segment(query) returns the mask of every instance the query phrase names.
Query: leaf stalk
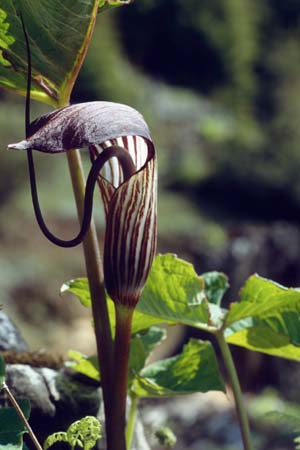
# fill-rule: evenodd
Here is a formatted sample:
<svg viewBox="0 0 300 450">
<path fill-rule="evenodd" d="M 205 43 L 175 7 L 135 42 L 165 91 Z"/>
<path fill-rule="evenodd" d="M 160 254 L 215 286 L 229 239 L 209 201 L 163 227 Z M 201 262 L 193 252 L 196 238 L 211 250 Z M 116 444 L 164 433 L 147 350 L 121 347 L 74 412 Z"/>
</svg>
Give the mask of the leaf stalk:
<svg viewBox="0 0 300 450">
<path fill-rule="evenodd" d="M 234 397 L 236 410 L 241 432 L 244 450 L 253 450 L 250 431 L 249 422 L 248 416 L 243 397 L 239 380 L 235 366 L 230 349 L 226 341 L 222 330 L 216 332 L 215 335 L 219 345 L 224 363 L 231 385 Z"/>
<path fill-rule="evenodd" d="M 126 429 L 126 446 L 127 450 L 130 450 L 131 448 L 134 430 L 136 418 L 138 402 L 139 402 L 139 397 L 133 393 L 130 396 L 131 404 L 130 402 L 130 407 Z"/>
</svg>

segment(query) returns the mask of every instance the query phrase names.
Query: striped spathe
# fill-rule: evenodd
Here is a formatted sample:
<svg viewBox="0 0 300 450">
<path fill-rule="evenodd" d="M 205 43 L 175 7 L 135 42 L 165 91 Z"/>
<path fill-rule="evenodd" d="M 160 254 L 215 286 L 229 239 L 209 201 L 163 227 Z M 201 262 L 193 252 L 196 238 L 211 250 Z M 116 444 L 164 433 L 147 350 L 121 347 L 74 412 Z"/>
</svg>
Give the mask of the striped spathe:
<svg viewBox="0 0 300 450">
<path fill-rule="evenodd" d="M 104 271 L 106 288 L 113 301 L 132 307 L 137 303 L 151 267 L 155 252 L 156 246 L 157 225 L 156 221 L 157 211 L 157 173 L 155 148 L 151 141 L 139 136 L 125 136 L 105 142 L 101 145 L 91 145 L 90 150 L 93 160 L 101 152 L 113 145 L 121 146 L 128 151 L 136 167 L 136 171 L 128 180 L 124 181 L 121 168 L 116 158 L 111 158 L 104 166 L 100 174 L 98 181 L 104 205 L 106 216 L 106 224 L 104 254 Z"/>
</svg>

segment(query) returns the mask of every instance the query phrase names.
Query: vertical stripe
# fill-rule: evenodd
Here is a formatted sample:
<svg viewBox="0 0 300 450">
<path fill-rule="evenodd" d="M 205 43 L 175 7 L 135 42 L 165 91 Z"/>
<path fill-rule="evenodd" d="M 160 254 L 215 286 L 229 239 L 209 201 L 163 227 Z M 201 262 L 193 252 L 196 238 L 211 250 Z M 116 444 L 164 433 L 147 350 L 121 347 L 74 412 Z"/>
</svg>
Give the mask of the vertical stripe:
<svg viewBox="0 0 300 450">
<path fill-rule="evenodd" d="M 98 180 L 106 214 L 106 226 L 104 252 L 104 270 L 106 287 L 111 297 L 116 301 L 126 304 L 134 305 L 139 297 L 151 267 L 156 247 L 156 212 L 157 182 L 155 149 L 152 143 L 138 136 L 127 136 L 118 138 L 93 147 L 91 154 L 93 160 L 99 153 L 112 145 L 120 146 L 127 150 L 136 166 L 137 171 L 124 183 L 122 170 L 117 158 L 111 158 L 102 170 Z"/>
</svg>

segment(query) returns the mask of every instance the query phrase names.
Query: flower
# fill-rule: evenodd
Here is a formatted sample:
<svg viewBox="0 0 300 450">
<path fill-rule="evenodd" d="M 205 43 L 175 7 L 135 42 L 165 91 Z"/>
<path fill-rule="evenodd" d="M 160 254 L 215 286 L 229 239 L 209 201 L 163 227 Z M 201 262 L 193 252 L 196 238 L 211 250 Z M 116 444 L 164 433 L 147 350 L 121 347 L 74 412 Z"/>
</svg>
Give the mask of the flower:
<svg viewBox="0 0 300 450">
<path fill-rule="evenodd" d="M 88 147 L 93 162 L 111 149 L 128 153 L 132 159 L 134 170 L 127 177 L 117 156 L 111 157 L 103 166 L 97 178 L 104 206 L 106 221 L 104 252 L 104 268 L 105 286 L 112 299 L 116 302 L 133 308 L 139 298 L 151 267 L 155 252 L 157 229 L 156 221 L 157 193 L 157 173 L 156 152 L 145 121 L 138 112 L 128 106 L 106 102 L 90 102 L 66 107 L 42 116 L 31 124 L 28 138 L 16 144 L 11 144 L 8 148 L 24 150 L 33 149 L 49 153 L 63 152 L 76 148 Z"/>
<path fill-rule="evenodd" d="M 152 142 L 139 136 L 127 136 L 105 142 L 101 145 L 90 145 L 90 152 L 93 159 L 112 145 L 118 145 L 124 148 L 129 152 L 136 167 L 135 173 L 127 180 L 123 182 L 123 175 L 117 160 L 113 158 L 106 163 L 100 174 L 98 180 L 106 215 L 106 225 L 104 255 L 104 271 L 106 288 L 112 298 L 117 302 L 130 306 L 135 305 L 139 298 L 151 267 L 156 247 L 156 213 L 157 181 L 155 149 Z"/>
</svg>

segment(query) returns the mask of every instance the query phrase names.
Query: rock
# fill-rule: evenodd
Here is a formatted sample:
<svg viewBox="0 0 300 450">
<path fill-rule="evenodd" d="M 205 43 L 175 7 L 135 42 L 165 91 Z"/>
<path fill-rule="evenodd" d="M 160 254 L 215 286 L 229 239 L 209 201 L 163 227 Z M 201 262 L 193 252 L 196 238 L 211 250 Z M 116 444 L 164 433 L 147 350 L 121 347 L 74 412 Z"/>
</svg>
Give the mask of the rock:
<svg viewBox="0 0 300 450">
<path fill-rule="evenodd" d="M 8 364 L 6 367 L 6 382 L 13 394 L 17 398 L 25 398 L 30 401 L 31 409 L 33 415 L 37 410 L 43 416 L 47 416 L 51 418 L 55 415 L 56 408 L 50 395 L 46 380 L 41 369 L 37 369 L 33 368 L 28 365 L 16 364 Z M 47 370 L 54 372 L 50 369 Z"/>
<path fill-rule="evenodd" d="M 5 351 L 12 350 L 22 352 L 28 350 L 28 346 L 22 336 L 20 332 L 14 324 L 4 312 L 0 311 L 0 351 Z"/>
<path fill-rule="evenodd" d="M 25 398 L 29 400 L 31 406 L 30 423 L 40 442 L 43 442 L 48 435 L 57 431 L 65 431 L 71 423 L 87 415 L 97 416 L 101 402 L 101 397 L 99 388 L 94 385 L 90 385 L 74 378 L 63 370 L 58 371 L 47 368 L 34 368 L 28 365 L 20 364 L 8 364 L 6 367 L 6 382 L 13 394 L 17 398 Z"/>
<path fill-rule="evenodd" d="M 84 377 L 84 379 L 62 369 L 59 371 L 47 368 L 36 368 L 23 364 L 7 364 L 6 369 L 6 382 L 13 394 L 17 399 L 24 398 L 28 399 L 31 405 L 30 424 L 37 436 L 39 441 L 43 443 L 47 436 L 53 432 L 62 431 L 66 431 L 68 427 L 71 423 L 88 415 L 99 417 L 104 429 L 104 419 L 103 406 L 101 392 L 97 384 Z M 150 450 L 146 440 L 143 425 L 139 419 L 136 425 L 132 450 Z M 99 442 L 99 450 L 105 450 L 105 440 Z"/>
<path fill-rule="evenodd" d="M 31 407 L 30 424 L 38 439 L 42 444 L 48 435 L 58 431 L 66 431 L 71 423 L 88 415 L 99 417 L 104 428 L 104 417 L 101 390 L 98 384 L 87 378 L 68 370 L 62 369 L 58 370 L 46 367 L 36 367 L 49 362 L 53 367 L 57 367 L 58 361 L 49 354 L 34 352 L 28 352 L 28 347 L 20 332 L 6 314 L 0 311 L 0 351 L 6 352 L 6 382 L 16 399 L 28 399 Z M 132 450 L 150 450 L 146 440 L 142 423 L 138 419 L 134 435 Z M 99 442 L 98 448 L 102 450 L 106 449 L 104 439 Z M 27 446 L 33 449 L 30 440 L 26 439 Z"/>
</svg>

